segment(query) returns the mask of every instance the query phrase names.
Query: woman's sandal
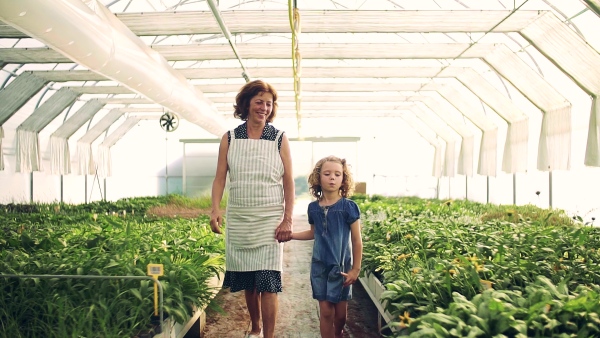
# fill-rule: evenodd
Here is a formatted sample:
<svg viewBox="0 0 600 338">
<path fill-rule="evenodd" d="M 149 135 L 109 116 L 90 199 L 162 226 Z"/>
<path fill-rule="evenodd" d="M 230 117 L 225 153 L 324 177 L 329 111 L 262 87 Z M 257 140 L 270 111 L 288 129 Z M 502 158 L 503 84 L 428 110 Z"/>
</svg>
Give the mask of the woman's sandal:
<svg viewBox="0 0 600 338">
<path fill-rule="evenodd" d="M 259 334 L 246 333 L 245 338 L 263 338 L 263 335 L 262 328 Z"/>
</svg>

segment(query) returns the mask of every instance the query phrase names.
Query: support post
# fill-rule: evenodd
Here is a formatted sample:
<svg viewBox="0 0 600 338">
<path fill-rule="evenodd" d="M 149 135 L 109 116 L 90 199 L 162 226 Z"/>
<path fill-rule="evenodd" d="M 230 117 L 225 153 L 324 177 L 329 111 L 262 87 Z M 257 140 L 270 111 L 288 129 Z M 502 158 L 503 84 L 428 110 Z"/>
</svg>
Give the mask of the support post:
<svg viewBox="0 0 600 338">
<path fill-rule="evenodd" d="M 33 204 L 34 198 L 34 179 L 33 172 L 34 171 L 30 172 L 30 203 Z"/>
<path fill-rule="evenodd" d="M 553 200 L 552 202 L 553 194 L 553 186 L 552 171 L 549 171 L 549 207 L 552 208 Z"/>
<path fill-rule="evenodd" d="M 61 173 L 60 178 L 60 202 L 63 203 L 64 203 L 64 185 L 63 176 Z"/>
<path fill-rule="evenodd" d="M 490 197 L 489 199 L 490 193 L 489 195 L 490 189 L 489 176 L 486 176 L 486 203 L 489 204 L 490 202 Z"/>
<path fill-rule="evenodd" d="M 516 205 L 516 193 L 517 195 L 516 186 L 516 173 L 513 173 L 513 205 Z"/>
<path fill-rule="evenodd" d="M 87 205 L 88 201 L 87 193 L 88 187 L 88 176 L 86 173 L 85 175 L 84 183 L 85 193 L 84 192 L 85 197 L 84 201 Z"/>
<path fill-rule="evenodd" d="M 183 146 L 183 154 L 182 173 L 182 187 L 183 195 L 186 196 L 186 190 L 187 192 L 186 185 L 186 144 L 184 141 Z"/>
</svg>

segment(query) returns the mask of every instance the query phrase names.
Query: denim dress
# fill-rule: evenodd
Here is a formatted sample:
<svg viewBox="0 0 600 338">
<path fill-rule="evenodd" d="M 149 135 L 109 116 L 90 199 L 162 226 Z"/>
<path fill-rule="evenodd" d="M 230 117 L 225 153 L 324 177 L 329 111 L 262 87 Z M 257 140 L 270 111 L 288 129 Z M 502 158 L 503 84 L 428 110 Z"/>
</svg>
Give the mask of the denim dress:
<svg viewBox="0 0 600 338">
<path fill-rule="evenodd" d="M 352 296 L 351 291 L 351 286 L 343 287 L 344 279 L 340 272 L 347 273 L 352 267 L 352 254 L 350 238 L 350 225 L 360 218 L 360 210 L 354 201 L 344 198 L 327 207 L 320 206 L 317 201 L 311 202 L 308 207 L 308 222 L 314 226 L 314 242 L 310 276 L 313 298 L 319 300 L 324 300 L 334 303 L 350 300 Z"/>
</svg>

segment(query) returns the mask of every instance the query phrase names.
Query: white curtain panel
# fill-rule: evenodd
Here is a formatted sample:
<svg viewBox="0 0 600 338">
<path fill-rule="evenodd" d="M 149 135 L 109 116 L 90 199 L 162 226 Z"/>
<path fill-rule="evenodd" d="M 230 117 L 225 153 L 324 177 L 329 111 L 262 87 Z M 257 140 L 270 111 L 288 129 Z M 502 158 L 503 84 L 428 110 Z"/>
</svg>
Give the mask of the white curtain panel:
<svg viewBox="0 0 600 338">
<path fill-rule="evenodd" d="M 592 102 L 592 106 L 590 114 L 590 118 L 588 136 L 584 164 L 588 166 L 600 167 L 600 104 L 598 101 L 598 97 L 594 97 Z"/>
<path fill-rule="evenodd" d="M 545 112 L 543 116 L 538 151 L 538 161 L 537 166 L 540 171 L 570 170 L 571 152 L 571 106 L 560 108 Z"/>
<path fill-rule="evenodd" d="M 502 163 L 502 170 L 507 173 L 527 172 L 527 167 L 529 124 L 529 119 L 525 117 L 521 120 L 513 121 L 508 124 Z"/>
<path fill-rule="evenodd" d="M 478 174 L 486 176 L 496 176 L 497 158 L 497 135 L 498 127 L 484 113 L 480 107 L 473 106 L 471 103 L 464 99 L 464 94 L 458 90 L 453 86 L 460 86 L 460 83 L 453 85 L 439 85 L 438 92 L 459 111 L 473 123 L 478 128 L 482 131 L 482 137 L 479 155 Z"/>
<path fill-rule="evenodd" d="M 4 135 L 3 127 L 1 125 L 0 127 L 0 171 L 3 171 L 4 169 L 4 164 L 3 153 L 2 142 Z"/>
<path fill-rule="evenodd" d="M 39 148 L 38 132 L 22 129 L 17 129 L 16 134 L 16 172 L 24 172 L 41 171 L 41 162 Z"/>
<path fill-rule="evenodd" d="M 439 169 L 438 178 L 447 173 L 454 175 L 456 166 L 455 151 L 456 143 L 457 139 L 454 135 L 451 127 L 446 124 L 435 114 L 431 113 L 431 112 L 416 105 L 412 105 L 410 109 L 418 119 L 422 120 L 422 123 L 431 129 L 446 143 L 443 160 L 442 162 L 442 148 L 439 149 Z M 434 168 L 434 172 L 438 173 L 438 170 Z"/>
<path fill-rule="evenodd" d="M 455 118 L 448 113 L 438 100 L 427 96 L 418 96 L 410 98 L 413 100 L 422 102 L 442 120 L 445 122 L 461 136 L 462 140 L 458 160 L 457 174 L 468 176 L 473 176 L 474 150 L 474 135 L 463 122 Z M 450 174 L 449 170 L 446 174 Z M 451 177 L 455 174 L 453 172 Z"/>
<path fill-rule="evenodd" d="M 95 173 L 95 163 L 93 157 L 92 149 L 91 144 L 78 142 L 77 145 L 77 159 L 78 157 L 77 166 L 77 173 L 80 175 L 91 175 Z"/>
<path fill-rule="evenodd" d="M 498 90 L 482 76 L 474 70 L 470 68 L 464 68 L 462 72 L 456 72 L 458 81 L 460 81 L 500 116 L 508 124 L 506 140 L 503 151 L 502 170 L 508 173 L 524 172 L 527 170 L 528 156 L 528 144 L 529 136 L 528 121 L 530 117 L 516 105 L 504 94 Z"/>
<path fill-rule="evenodd" d="M 98 153 L 98 177 L 103 178 L 110 177 L 112 174 L 112 162 L 110 150 L 110 147 L 100 144 L 97 149 Z"/>
<path fill-rule="evenodd" d="M 524 63 L 516 54 L 504 47 L 497 49 L 486 57 L 487 61 L 504 76 L 534 104 L 544 113 L 538 150 L 537 163 L 538 170 L 546 171 L 555 170 L 566 170 L 570 167 L 571 123 L 571 103 L 565 98 L 536 72 Z M 566 120 L 560 121 L 561 118 Z"/>
<path fill-rule="evenodd" d="M 480 146 L 478 169 L 477 171 L 479 175 L 487 176 L 491 176 L 495 177 L 497 169 L 497 150 L 498 128 L 487 130 L 482 130 L 482 136 Z"/>
<path fill-rule="evenodd" d="M 78 171 L 78 175 L 90 175 L 95 174 L 95 163 L 93 158 L 92 143 L 115 122 L 123 115 L 123 112 L 117 109 L 113 109 L 91 128 L 78 140 L 77 145 Z"/>
<path fill-rule="evenodd" d="M 472 134 L 468 136 L 463 136 L 459 156 L 459 160 L 458 164 L 457 173 L 460 174 L 471 177 L 473 176 L 474 147 L 474 137 Z"/>
<path fill-rule="evenodd" d="M 432 171 L 432 175 L 437 178 L 442 177 L 442 150 L 443 146 L 439 140 L 429 131 L 428 130 L 430 126 L 422 123 L 419 123 L 417 119 L 414 114 L 407 113 L 400 116 L 428 142 L 434 147 L 434 155 Z"/>
<path fill-rule="evenodd" d="M 51 166 L 50 170 L 52 174 L 57 175 L 71 174 L 71 159 L 68 139 L 80 128 L 96 114 L 104 105 L 104 104 L 95 99 L 87 102 L 74 114 L 61 125 L 50 137 L 50 150 Z"/>
<path fill-rule="evenodd" d="M 119 140 L 141 120 L 141 117 L 137 116 L 131 116 L 126 119 L 122 124 L 109 135 L 107 137 L 98 147 L 98 176 L 102 178 L 108 177 L 112 175 L 112 168 L 111 155 L 110 148 Z"/>
<path fill-rule="evenodd" d="M 70 155 L 69 147 L 68 143 L 68 139 L 55 136 L 51 134 L 50 139 L 51 168 L 51 173 L 55 175 L 71 174 Z"/>
</svg>

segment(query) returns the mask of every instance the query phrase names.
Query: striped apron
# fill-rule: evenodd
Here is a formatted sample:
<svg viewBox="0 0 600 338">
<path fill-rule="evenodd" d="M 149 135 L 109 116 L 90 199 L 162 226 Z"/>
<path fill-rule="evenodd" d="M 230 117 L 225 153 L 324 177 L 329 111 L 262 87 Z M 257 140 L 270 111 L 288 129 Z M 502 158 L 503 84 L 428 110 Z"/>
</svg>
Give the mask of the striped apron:
<svg viewBox="0 0 600 338">
<path fill-rule="evenodd" d="M 275 237 L 275 230 L 283 219 L 284 207 L 284 197 L 282 180 L 284 169 L 280 155 L 277 141 L 281 135 L 281 130 L 274 141 L 259 139 L 236 139 L 234 130 L 230 132 L 231 138 L 227 158 L 229 169 L 229 188 L 225 230 L 226 242 L 226 271 L 248 271 L 269 270 L 282 271 L 283 243 L 278 243 Z"/>
</svg>

